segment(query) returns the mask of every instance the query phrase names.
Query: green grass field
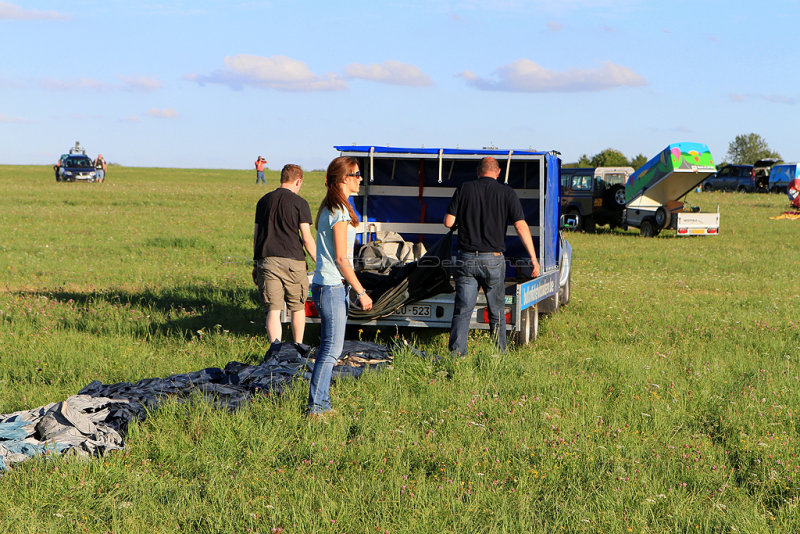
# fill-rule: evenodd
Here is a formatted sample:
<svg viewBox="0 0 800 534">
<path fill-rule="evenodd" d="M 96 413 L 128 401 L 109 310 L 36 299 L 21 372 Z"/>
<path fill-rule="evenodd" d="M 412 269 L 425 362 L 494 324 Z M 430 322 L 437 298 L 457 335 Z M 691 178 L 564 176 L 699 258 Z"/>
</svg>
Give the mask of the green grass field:
<svg viewBox="0 0 800 534">
<path fill-rule="evenodd" d="M 574 250 L 572 303 L 543 322 L 537 343 L 498 356 L 485 336 L 475 335 L 469 357 L 435 361 L 400 352 L 391 368 L 334 386 L 333 400 L 341 415 L 324 425 L 303 416 L 308 385 L 302 383 L 284 396 L 260 398 L 235 414 L 216 410 L 203 401 L 165 406 L 129 431 L 126 450 L 87 460 L 49 458 L 20 463 L 0 478 L 0 532 L 375 532 L 797 532 L 800 528 L 800 368 L 800 292 L 797 288 L 800 221 L 769 220 L 789 207 L 784 195 L 693 193 L 690 199 L 708 211 L 721 207 L 721 236 L 678 239 L 669 231 L 654 239 L 639 238 L 636 231 L 569 234 Z M 95 379 L 109 383 L 188 372 L 233 361 L 259 363 L 266 349 L 263 313 L 258 309 L 250 273 L 254 206 L 259 196 L 277 185 L 277 173 L 268 172 L 268 188 L 255 186 L 253 171 L 111 168 L 104 184 L 56 184 L 50 167 L 0 165 L 0 414 L 64 400 Z M 444 356 L 447 333 L 403 331 L 419 348 Z M 322 173 L 308 173 L 303 192 L 315 211 L 322 194 Z M 363 337 L 382 340 L 395 333 L 370 330 Z M 317 344 L 316 329 L 308 328 L 306 342 Z"/>
</svg>

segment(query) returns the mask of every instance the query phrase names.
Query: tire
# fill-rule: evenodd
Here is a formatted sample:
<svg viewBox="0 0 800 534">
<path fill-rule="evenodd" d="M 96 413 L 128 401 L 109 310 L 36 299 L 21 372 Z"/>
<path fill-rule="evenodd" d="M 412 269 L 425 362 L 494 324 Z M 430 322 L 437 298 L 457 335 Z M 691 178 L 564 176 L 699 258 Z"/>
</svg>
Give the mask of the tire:
<svg viewBox="0 0 800 534">
<path fill-rule="evenodd" d="M 652 218 L 647 218 L 642 221 L 640 225 L 640 235 L 643 237 L 654 237 L 657 235 L 655 223 Z"/>
<path fill-rule="evenodd" d="M 742 185 L 741 187 L 740 185 L 737 191 L 737 192 L 742 193 L 746 193 L 748 192 L 747 187 Z"/>
<path fill-rule="evenodd" d="M 704 183 L 703 190 L 705 192 L 709 192 L 713 191 L 713 187 L 711 184 L 707 183 L 705 185 Z"/>
<path fill-rule="evenodd" d="M 656 227 L 656 231 L 660 230 L 660 229 L 664 228 L 668 221 L 668 214 L 665 208 L 662 206 L 657 209 L 655 215 L 655 220 L 654 220 Z"/>
<path fill-rule="evenodd" d="M 592 233 L 596 231 L 596 225 L 595 220 L 593 216 L 587 216 L 583 218 L 583 223 L 582 227 L 585 232 L 590 232 Z"/>
<path fill-rule="evenodd" d="M 625 197 L 625 186 L 621 184 L 616 184 L 605 191 L 603 195 L 604 205 L 609 207 L 612 206 L 618 209 L 624 208 L 626 204 Z"/>
</svg>

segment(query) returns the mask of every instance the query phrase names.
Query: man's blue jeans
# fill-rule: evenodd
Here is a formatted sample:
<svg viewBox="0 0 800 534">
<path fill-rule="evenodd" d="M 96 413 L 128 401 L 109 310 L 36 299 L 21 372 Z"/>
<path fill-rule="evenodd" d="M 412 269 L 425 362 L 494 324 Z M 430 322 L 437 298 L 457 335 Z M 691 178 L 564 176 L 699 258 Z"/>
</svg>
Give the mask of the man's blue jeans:
<svg viewBox="0 0 800 534">
<path fill-rule="evenodd" d="M 261 183 L 267 184 L 266 183 L 265 178 L 265 172 L 263 171 L 257 171 L 257 175 L 256 184 Z"/>
<path fill-rule="evenodd" d="M 341 356 L 344 342 L 347 317 L 347 293 L 344 284 L 331 286 L 312 284 L 311 288 L 312 298 L 321 319 L 320 344 L 311 378 L 310 389 L 307 411 L 311 414 L 331 411 L 330 390 L 330 383 L 334 365 Z"/>
<path fill-rule="evenodd" d="M 488 253 L 473 253 L 459 252 L 454 276 L 456 287 L 455 305 L 449 341 L 449 350 L 460 355 L 466 355 L 470 320 L 476 304 L 479 286 L 485 292 L 489 312 L 490 331 L 501 351 L 506 351 L 506 323 L 504 309 L 505 281 L 505 259 L 502 254 Z"/>
</svg>

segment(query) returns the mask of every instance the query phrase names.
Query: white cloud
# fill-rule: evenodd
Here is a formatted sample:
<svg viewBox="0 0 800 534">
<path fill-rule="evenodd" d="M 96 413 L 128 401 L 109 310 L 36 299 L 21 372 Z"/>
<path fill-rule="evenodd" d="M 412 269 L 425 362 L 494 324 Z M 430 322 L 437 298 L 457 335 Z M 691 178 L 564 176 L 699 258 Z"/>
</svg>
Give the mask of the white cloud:
<svg viewBox="0 0 800 534">
<path fill-rule="evenodd" d="M 560 23 L 555 21 L 549 21 L 546 25 L 548 31 L 553 32 L 557 32 L 562 30 L 564 25 Z"/>
<path fill-rule="evenodd" d="M 56 91 L 77 91 L 89 89 L 90 90 L 103 91 L 108 90 L 112 87 L 104 83 L 93 79 L 85 78 L 70 80 L 59 80 L 48 78 L 39 81 L 41 87 L 47 90 Z"/>
<path fill-rule="evenodd" d="M 742 103 L 754 100 L 762 100 L 767 102 L 779 104 L 794 105 L 798 103 L 798 98 L 782 95 L 746 94 L 748 95 L 736 94 L 730 94 L 729 97 L 733 102 Z"/>
<path fill-rule="evenodd" d="M 491 77 L 480 77 L 468 70 L 458 75 L 465 79 L 469 85 L 482 90 L 518 92 L 590 92 L 607 90 L 623 86 L 642 86 L 647 84 L 646 80 L 629 68 L 605 61 L 599 69 L 572 69 L 560 72 L 546 69 L 529 59 L 521 59 L 496 69 Z"/>
<path fill-rule="evenodd" d="M 145 113 L 146 116 L 157 118 L 171 119 L 175 119 L 179 117 L 178 111 L 173 108 L 166 108 L 160 109 L 156 108 L 152 108 Z"/>
<path fill-rule="evenodd" d="M 54 11 L 42 11 L 31 9 L 26 9 L 9 2 L 0 1 L 0 20 L 22 20 L 45 19 L 56 19 L 65 20 L 69 18 L 65 15 Z"/>
<path fill-rule="evenodd" d="M 34 121 L 27 119 L 15 117 L 8 116 L 0 113 L 0 123 L 33 123 Z"/>
<path fill-rule="evenodd" d="M 161 80 L 155 77 L 135 77 L 117 76 L 123 83 L 123 87 L 127 90 L 148 92 L 155 91 L 161 88 L 163 84 L 162 84 Z"/>
<path fill-rule="evenodd" d="M 351 78 L 363 79 L 377 82 L 395 85 L 416 86 L 428 86 L 433 85 L 431 78 L 416 66 L 410 64 L 394 61 L 385 61 L 381 64 L 362 64 L 354 63 L 350 64 L 345 67 L 345 75 Z"/>
<path fill-rule="evenodd" d="M 115 84 L 109 84 L 95 79 L 87 78 L 61 80 L 50 78 L 40 79 L 39 84 L 43 89 L 53 91 L 116 91 L 120 90 L 146 92 L 151 92 L 160 89 L 163 85 L 160 79 L 153 77 L 131 77 L 119 75 L 121 83 Z"/>
<path fill-rule="evenodd" d="M 226 85 L 235 89 L 240 89 L 245 86 L 276 89 L 282 91 L 327 91 L 347 89 L 347 83 L 338 75 L 331 73 L 320 75 L 314 74 L 304 62 L 278 55 L 269 57 L 258 56 L 249 54 L 241 54 L 234 56 L 227 56 L 224 61 L 225 67 L 209 75 L 190 74 L 183 78 L 201 84 L 210 83 L 216 83 Z"/>
</svg>

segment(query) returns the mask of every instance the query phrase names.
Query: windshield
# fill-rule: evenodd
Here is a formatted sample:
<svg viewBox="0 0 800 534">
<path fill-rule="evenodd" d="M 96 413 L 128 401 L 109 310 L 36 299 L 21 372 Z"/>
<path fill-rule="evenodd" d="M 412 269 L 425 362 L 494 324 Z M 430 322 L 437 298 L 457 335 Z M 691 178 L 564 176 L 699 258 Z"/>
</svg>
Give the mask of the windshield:
<svg viewBox="0 0 800 534">
<path fill-rule="evenodd" d="M 66 168 L 82 168 L 93 167 L 92 161 L 89 157 L 85 156 L 71 156 L 65 159 L 64 166 Z"/>
</svg>

